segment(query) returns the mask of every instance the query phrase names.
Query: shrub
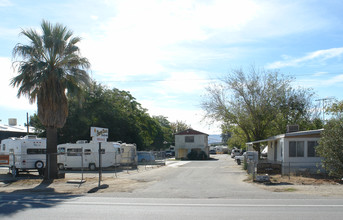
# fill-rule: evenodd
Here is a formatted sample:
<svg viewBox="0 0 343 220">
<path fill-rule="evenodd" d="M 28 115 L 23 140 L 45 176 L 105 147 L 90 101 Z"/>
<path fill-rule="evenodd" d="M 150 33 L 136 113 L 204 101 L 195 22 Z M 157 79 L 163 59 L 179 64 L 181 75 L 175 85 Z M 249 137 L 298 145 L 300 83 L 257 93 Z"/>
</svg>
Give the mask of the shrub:
<svg viewBox="0 0 343 220">
<path fill-rule="evenodd" d="M 191 150 L 191 152 L 187 154 L 187 158 L 190 160 L 203 160 L 208 159 L 208 158 L 207 154 L 203 151 L 197 152 L 199 151 L 193 150 Z"/>
</svg>

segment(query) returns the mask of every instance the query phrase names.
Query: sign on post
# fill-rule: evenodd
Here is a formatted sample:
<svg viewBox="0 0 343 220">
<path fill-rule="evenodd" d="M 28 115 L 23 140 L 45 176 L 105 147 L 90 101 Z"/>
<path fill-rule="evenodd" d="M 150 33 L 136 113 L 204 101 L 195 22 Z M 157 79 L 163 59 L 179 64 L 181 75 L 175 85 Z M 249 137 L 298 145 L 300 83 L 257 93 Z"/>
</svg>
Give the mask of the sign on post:
<svg viewBox="0 0 343 220">
<path fill-rule="evenodd" d="M 91 136 L 93 140 L 93 141 L 98 142 L 106 142 L 108 137 L 108 128 L 91 127 Z"/>
<path fill-rule="evenodd" d="M 98 150 L 99 156 L 99 181 L 98 186 L 99 188 L 101 183 L 102 177 L 102 168 L 101 147 L 101 142 L 106 142 L 108 137 L 108 128 L 91 127 L 91 136 L 93 141 L 99 143 L 99 152 Z"/>
</svg>

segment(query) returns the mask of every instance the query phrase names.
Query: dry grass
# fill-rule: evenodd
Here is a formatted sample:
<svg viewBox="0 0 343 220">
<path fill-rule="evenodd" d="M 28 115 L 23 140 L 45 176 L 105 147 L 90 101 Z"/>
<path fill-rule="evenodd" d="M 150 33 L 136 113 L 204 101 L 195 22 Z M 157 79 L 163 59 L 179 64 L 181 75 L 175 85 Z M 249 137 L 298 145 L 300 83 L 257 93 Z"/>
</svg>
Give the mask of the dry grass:
<svg viewBox="0 0 343 220">
<path fill-rule="evenodd" d="M 293 175 L 290 176 L 272 175 L 270 177 L 270 183 L 262 184 L 255 184 L 259 187 L 266 190 L 274 192 L 289 193 L 309 194 L 313 195 L 326 196 L 332 196 L 343 197 L 343 188 L 342 181 L 337 180 L 328 178 L 324 176 L 316 175 L 297 176 Z"/>
</svg>

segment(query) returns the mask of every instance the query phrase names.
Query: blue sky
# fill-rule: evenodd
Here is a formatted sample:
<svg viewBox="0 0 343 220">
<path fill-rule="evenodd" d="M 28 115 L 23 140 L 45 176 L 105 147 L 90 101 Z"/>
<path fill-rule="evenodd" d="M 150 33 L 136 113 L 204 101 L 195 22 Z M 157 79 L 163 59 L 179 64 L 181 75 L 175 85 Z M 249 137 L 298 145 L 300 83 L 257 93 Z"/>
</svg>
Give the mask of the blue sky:
<svg viewBox="0 0 343 220">
<path fill-rule="evenodd" d="M 18 118 L 19 125 L 25 123 L 26 113 L 33 114 L 36 110 L 36 105 L 30 105 L 26 98 L 16 99 L 16 89 L 9 87 L 9 80 L 16 75 L 11 65 L 13 47 L 18 43 L 25 43 L 26 39 L 18 34 L 21 29 L 34 28 L 38 29 L 43 18 L 53 23 L 59 22 L 66 26 L 83 39 L 79 45 L 83 56 L 87 57 L 91 63 L 91 77 L 98 82 L 111 88 L 115 87 L 129 92 L 153 115 L 164 115 L 171 121 L 181 120 L 191 125 L 195 129 L 210 134 L 221 133 L 217 123 L 209 124 L 200 121 L 204 114 L 200 106 L 201 100 L 205 93 L 205 87 L 214 79 L 226 74 L 236 68 L 248 68 L 251 64 L 268 69 L 278 69 L 281 73 L 296 77 L 295 86 L 312 87 L 317 99 L 332 97 L 342 101 L 343 67 L 342 57 L 343 51 L 343 1 L 317 1 L 313 0 L 293 1 L 242 0 L 238 1 L 225 0 L 221 1 L 190 0 L 158 1 L 112 1 L 108 0 L 86 1 L 67 0 L 53 1 L 0 0 L 0 13 L 2 18 L 0 22 L 0 116 L 1 124 L 7 124 L 8 118 Z"/>
</svg>

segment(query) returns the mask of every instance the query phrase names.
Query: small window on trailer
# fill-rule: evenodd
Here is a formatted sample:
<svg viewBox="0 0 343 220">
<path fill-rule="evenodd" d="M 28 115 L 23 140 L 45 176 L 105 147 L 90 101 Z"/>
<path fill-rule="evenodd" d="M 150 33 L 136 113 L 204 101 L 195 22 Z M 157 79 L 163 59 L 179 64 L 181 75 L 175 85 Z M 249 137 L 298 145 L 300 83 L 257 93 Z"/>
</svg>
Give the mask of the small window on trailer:
<svg viewBox="0 0 343 220">
<path fill-rule="evenodd" d="M 36 149 L 38 148 L 34 149 L 29 148 L 28 150 L 27 148 L 27 154 L 46 154 L 46 149 Z"/>
<path fill-rule="evenodd" d="M 81 156 L 82 152 L 82 149 L 80 148 L 68 148 L 67 151 L 67 156 Z"/>
</svg>

